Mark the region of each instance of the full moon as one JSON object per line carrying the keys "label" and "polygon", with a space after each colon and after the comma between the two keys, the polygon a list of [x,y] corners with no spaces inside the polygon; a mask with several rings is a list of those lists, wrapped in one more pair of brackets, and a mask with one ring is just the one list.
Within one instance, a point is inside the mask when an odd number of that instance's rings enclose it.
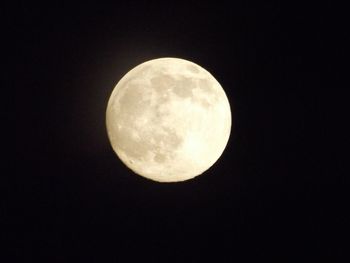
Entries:
{"label": "full moon", "polygon": [[137,174],[152,180],[160,182],[176,182],[188,180],[201,174],[211,167],[221,156],[227,144],[231,129],[231,112],[229,102],[223,89],[219,83],[207,70],[192,62],[177,58],[160,58],[147,61],[130,70],[116,85],[109,99],[106,114],[106,124],[109,139],[113,149],[122,162],[129,168]]}

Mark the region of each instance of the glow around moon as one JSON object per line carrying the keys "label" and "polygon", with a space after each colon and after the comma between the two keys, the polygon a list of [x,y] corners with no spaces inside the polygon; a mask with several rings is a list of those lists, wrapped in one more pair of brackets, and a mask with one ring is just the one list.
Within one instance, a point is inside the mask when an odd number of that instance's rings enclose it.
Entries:
{"label": "glow around moon", "polygon": [[124,164],[136,173],[149,179],[161,182],[174,182],[187,180],[201,174],[208,169],[219,159],[225,148],[229,138],[231,127],[231,114],[229,102],[224,91],[219,83],[208,71],[196,64],[186,60],[175,58],[159,58],[142,63],[131,70],[121,79],[114,89],[110,97],[107,108],[106,117],[107,132],[114,151]]}

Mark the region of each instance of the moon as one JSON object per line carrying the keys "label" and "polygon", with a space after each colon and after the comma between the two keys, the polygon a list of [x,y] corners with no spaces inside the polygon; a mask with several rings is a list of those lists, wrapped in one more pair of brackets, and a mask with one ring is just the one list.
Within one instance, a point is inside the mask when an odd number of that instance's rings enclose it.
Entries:
{"label": "moon", "polygon": [[184,59],[167,57],[150,60],[143,63],[130,70],[116,85],[109,99],[106,112],[106,122],[108,137],[114,151],[121,161],[135,173],[149,179],[160,182],[180,182],[196,177],[210,168],[221,156],[229,139],[231,128],[231,112],[228,99],[223,89],[219,83],[207,70],[196,64]]}

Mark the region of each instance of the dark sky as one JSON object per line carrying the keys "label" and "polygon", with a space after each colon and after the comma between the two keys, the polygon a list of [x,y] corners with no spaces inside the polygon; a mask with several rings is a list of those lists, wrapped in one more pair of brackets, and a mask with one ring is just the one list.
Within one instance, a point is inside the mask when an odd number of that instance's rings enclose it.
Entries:
{"label": "dark sky", "polygon": [[[277,258],[284,262],[304,259],[341,258],[346,249],[343,243],[345,220],[345,180],[343,176],[345,132],[339,125],[349,121],[345,115],[345,85],[340,81],[345,47],[341,44],[347,33],[340,27],[344,23],[338,7],[327,5],[274,4],[263,1],[235,1],[207,4],[201,1],[188,1],[181,5],[179,1],[125,1],[107,5],[82,3],[54,4],[50,2],[36,6],[30,3],[18,5],[10,23],[15,52],[11,53],[15,75],[11,82],[15,91],[14,104],[15,142],[14,183],[9,184],[3,210],[6,221],[12,230],[6,236],[10,254],[22,257],[28,262],[173,262],[237,262],[241,258],[248,259]],[[193,61],[210,71],[222,85],[229,99],[233,115],[232,135],[224,154],[212,168],[193,180],[175,184],[159,184],[133,174],[117,159],[110,146],[105,129],[105,112],[109,95],[119,79],[131,68],[147,60],[166,56],[178,57]]]}

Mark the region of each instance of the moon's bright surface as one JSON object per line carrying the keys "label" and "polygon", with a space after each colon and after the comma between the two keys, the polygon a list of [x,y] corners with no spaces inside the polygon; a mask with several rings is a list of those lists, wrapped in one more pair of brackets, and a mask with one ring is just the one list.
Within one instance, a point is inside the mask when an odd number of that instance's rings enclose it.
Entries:
{"label": "moon's bright surface", "polygon": [[111,95],[107,106],[106,121],[108,136],[114,151],[124,164],[137,174],[159,182],[174,182],[187,180],[201,174],[212,166],[219,158],[227,145],[231,128],[231,114],[229,102],[223,89],[219,83],[207,70],[192,62],[177,58],[159,58],[142,63],[131,70],[118,82]]}

